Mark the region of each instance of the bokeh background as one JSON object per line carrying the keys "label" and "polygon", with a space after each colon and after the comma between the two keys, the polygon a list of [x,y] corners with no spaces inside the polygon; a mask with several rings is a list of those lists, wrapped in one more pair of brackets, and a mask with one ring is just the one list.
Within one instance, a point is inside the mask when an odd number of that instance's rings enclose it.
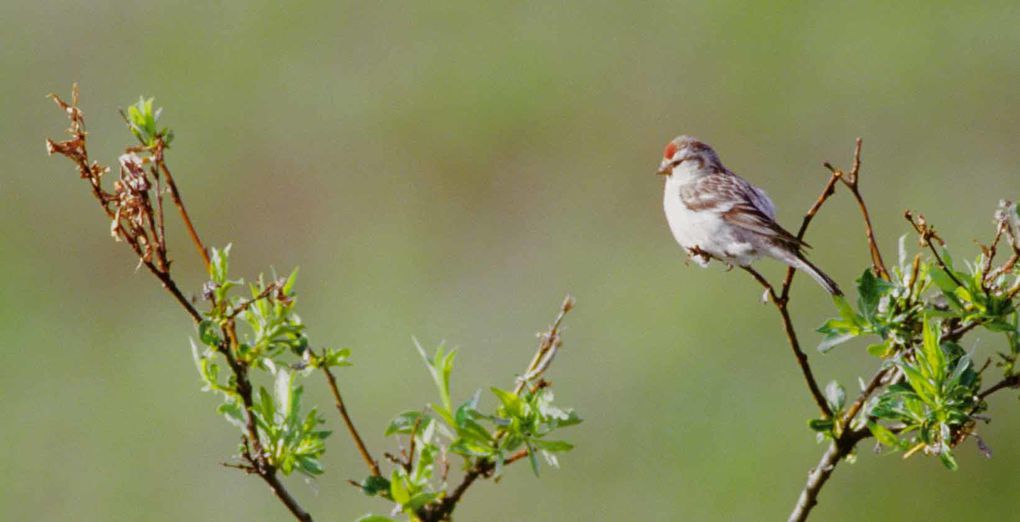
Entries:
{"label": "bokeh background", "polygon": [[[420,406],[434,391],[410,338],[460,347],[454,392],[462,398],[491,383],[509,384],[526,362],[566,291],[577,295],[578,307],[567,321],[566,346],[550,376],[563,403],[576,406],[587,422],[570,434],[578,448],[536,481],[524,467],[471,490],[458,511],[460,520],[783,520],[822,449],[804,424],[814,411],[773,310],[759,305],[760,288],[741,273],[685,266],[661,216],[661,180],[652,175],[664,144],[677,133],[691,133],[715,145],[728,166],[765,187],[777,202],[782,222],[793,228],[826,179],[822,161],[847,165],[855,136],[865,137],[863,185],[887,259],[894,261],[905,207],[924,211],[955,248],[973,252],[972,238],[987,239],[996,200],[1017,197],[1020,121],[1020,11],[1015,3],[869,2],[823,6],[817,3],[409,2],[208,3],[30,2],[0,3],[0,158],[0,419],[0,519],[9,520],[288,520],[287,514],[259,481],[217,465],[236,448],[236,431],[214,414],[215,398],[201,392],[188,347],[190,321],[109,235],[107,223],[66,160],[46,157],[43,138],[61,136],[66,120],[43,96],[80,82],[94,157],[109,163],[130,138],[115,112],[142,94],[156,96],[177,136],[170,160],[193,216],[209,244],[233,243],[236,275],[300,265],[301,310],[315,344],[352,347],[356,366],[342,373],[342,386],[373,451],[393,448],[380,432],[393,413]],[[951,474],[933,459],[873,455],[865,444],[858,465],[841,467],[821,497],[817,520],[1005,520],[1015,517],[1015,471],[1020,464],[1016,399],[1003,393],[991,402],[995,422],[981,430],[995,457],[985,461],[971,443],[960,449],[961,471]],[[328,473],[313,485],[289,480],[298,497],[321,520],[346,520],[387,507],[343,484],[364,474],[355,452],[338,430],[325,457]],[[809,235],[814,260],[848,288],[869,260],[853,202],[841,193],[823,210]],[[858,343],[812,359],[821,379],[853,383],[875,365]],[[834,307],[815,285],[799,281],[792,308],[806,345]],[[190,294],[203,282],[190,246],[177,223],[170,229],[179,277]],[[340,431],[323,389],[313,382],[312,395]],[[988,355],[1001,341],[983,334],[977,352]]]}

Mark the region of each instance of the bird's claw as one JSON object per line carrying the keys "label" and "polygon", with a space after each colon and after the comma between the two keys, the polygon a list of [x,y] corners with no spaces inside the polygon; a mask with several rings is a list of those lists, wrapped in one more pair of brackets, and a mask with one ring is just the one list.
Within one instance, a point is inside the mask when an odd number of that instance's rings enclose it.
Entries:
{"label": "bird's claw", "polygon": [[688,262],[692,259],[701,266],[707,267],[713,256],[701,249],[698,245],[694,245],[694,246],[687,248],[688,258]]}

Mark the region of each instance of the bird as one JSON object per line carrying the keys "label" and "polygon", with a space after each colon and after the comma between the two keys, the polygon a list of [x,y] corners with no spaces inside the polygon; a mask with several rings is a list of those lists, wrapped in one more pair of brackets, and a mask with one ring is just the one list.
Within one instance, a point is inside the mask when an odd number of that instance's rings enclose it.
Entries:
{"label": "bird", "polygon": [[680,135],[667,144],[657,174],[665,177],[663,205],[669,227],[676,242],[703,268],[713,259],[751,270],[751,263],[764,256],[773,258],[809,275],[831,295],[840,296],[842,292],[834,280],[804,257],[804,251],[809,245],[776,223],[774,204],[764,191],[724,167],[714,149],[702,141],[687,135]]}

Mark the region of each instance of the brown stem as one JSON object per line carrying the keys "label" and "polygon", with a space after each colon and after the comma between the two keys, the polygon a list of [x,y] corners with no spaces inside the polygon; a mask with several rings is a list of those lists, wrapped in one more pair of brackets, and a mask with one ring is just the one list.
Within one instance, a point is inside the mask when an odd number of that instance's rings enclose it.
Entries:
{"label": "brown stem", "polygon": [[150,272],[160,280],[161,284],[175,299],[180,304],[196,323],[202,322],[202,315],[186,297],[185,297],[168,272],[160,271],[152,262],[142,262]]}
{"label": "brown stem", "polygon": [[567,295],[563,302],[556,318],[547,333],[542,335],[540,345],[525,372],[518,381],[514,389],[514,394],[519,394],[527,383],[538,378],[547,369],[560,345],[559,329],[565,316],[573,307],[575,303],[573,296]]}
{"label": "brown stem", "polygon": [[256,296],[244,301],[235,308],[227,313],[226,316],[228,320],[232,320],[252,306],[256,302],[260,300],[265,299],[271,295],[275,291],[279,289],[279,287],[275,282],[271,282]]}
{"label": "brown stem", "polygon": [[875,374],[866,386],[857,399],[846,412],[843,417],[843,426],[850,427],[853,420],[861,410],[863,406],[878,387],[882,384],[882,382],[893,369],[890,367],[881,370]]}
{"label": "brown stem", "polygon": [[334,376],[328,366],[323,365],[322,369],[326,377],[327,381],[335,402],[335,405],[342,418],[344,423],[362,458],[365,462],[373,476],[381,476],[381,472],[377,462],[371,455],[348,413],[343,399],[338,387]]}
{"label": "brown stem", "polygon": [[759,273],[749,266],[742,268],[753,276],[766,290],[770,297],[772,302],[780,313],[789,344],[794,354],[812,396],[824,418],[832,418],[832,412],[814,376],[806,354],[801,348],[788,308],[788,300],[779,296],[772,285]]}
{"label": "brown stem", "polygon": [[891,280],[877,243],[869,213],[860,191],[859,185],[861,161],[862,138],[856,138],[855,147],[851,170],[847,173],[843,173],[828,163],[824,164],[833,174],[837,175],[849,189],[857,202],[863,218],[866,236],[872,261],[873,269],[878,276],[886,280]]}
{"label": "brown stem", "polygon": [[157,164],[165,176],[172,199],[177,207],[191,239],[199,253],[203,261],[206,272],[209,272],[211,263],[208,252],[206,248],[200,239],[181,198],[178,189],[171,173],[167,167],[165,162],[162,158],[162,142],[158,146],[158,159]]}
{"label": "brown stem", "polygon": [[295,518],[303,522],[312,522],[313,518],[309,513],[304,510],[288,491],[279,479],[274,468],[271,472],[265,473],[259,473],[260,477],[265,481],[275,495],[287,508]]}
{"label": "brown stem", "polygon": [[[433,504],[434,508],[422,510],[418,515],[422,522],[437,522],[449,520],[454,508],[469,488],[477,479],[485,477],[493,471],[495,465],[484,459],[485,464],[472,467],[465,475],[462,480],[454,490],[437,504]],[[528,456],[528,449],[523,449],[514,453],[504,461],[504,465],[510,465]]]}
{"label": "brown stem", "polygon": [[845,432],[844,436],[832,442],[821,458],[818,464],[809,472],[807,482],[798,499],[793,510],[788,518],[788,522],[801,522],[806,521],[811,510],[816,506],[819,493],[840,461],[851,452],[858,442],[871,436],[870,432],[866,427],[860,430]]}
{"label": "brown stem", "polygon": [[[838,171],[834,171],[822,191],[815,203],[809,208],[804,217],[796,237],[802,241],[811,222],[824,203],[834,194],[836,184],[839,180],[842,174]],[[782,285],[781,300],[787,300],[796,270],[792,267],[788,267]]]}
{"label": "brown stem", "polygon": [[1005,378],[983,391],[979,393],[978,398],[983,400],[992,394],[1002,389],[1020,386],[1020,374],[1015,374]]}

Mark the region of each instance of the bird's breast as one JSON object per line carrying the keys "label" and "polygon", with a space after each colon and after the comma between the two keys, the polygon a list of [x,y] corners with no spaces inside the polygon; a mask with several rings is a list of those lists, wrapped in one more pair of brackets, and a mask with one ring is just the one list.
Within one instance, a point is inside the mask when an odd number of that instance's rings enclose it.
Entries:
{"label": "bird's breast", "polygon": [[695,246],[706,247],[719,238],[719,228],[724,224],[721,218],[716,212],[708,211],[693,211],[685,205],[681,197],[682,183],[667,183],[665,187],[663,205],[668,224],[675,239],[681,246],[688,248]]}

